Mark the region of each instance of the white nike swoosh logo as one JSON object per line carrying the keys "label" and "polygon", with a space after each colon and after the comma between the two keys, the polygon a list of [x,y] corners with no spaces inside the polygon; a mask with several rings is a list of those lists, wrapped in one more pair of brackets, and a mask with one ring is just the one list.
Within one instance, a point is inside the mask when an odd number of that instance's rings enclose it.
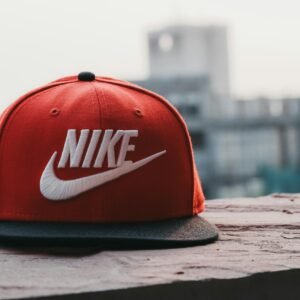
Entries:
{"label": "white nike swoosh logo", "polygon": [[54,170],[54,162],[58,152],[54,152],[43,172],[40,181],[40,191],[44,197],[50,200],[56,200],[56,201],[69,199],[94,188],[104,184],[108,182],[118,178],[139,168],[147,164],[153,160],[166,153],[166,150],[162,151],[135,162],[126,163],[126,164],[120,167],[97,174],[84,177],[72,180],[63,180],[56,177]]}

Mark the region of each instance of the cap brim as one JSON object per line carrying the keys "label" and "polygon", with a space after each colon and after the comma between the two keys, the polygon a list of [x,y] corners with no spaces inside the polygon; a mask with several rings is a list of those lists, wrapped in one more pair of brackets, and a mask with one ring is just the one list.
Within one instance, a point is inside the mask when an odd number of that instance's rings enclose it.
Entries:
{"label": "cap brim", "polygon": [[78,223],[36,222],[26,222],[0,221],[0,244],[15,243],[24,245],[41,244],[45,244],[53,246],[69,245],[86,246],[113,246],[122,248],[131,247],[176,247],[198,245],[206,244],[215,241],[218,237],[218,232],[216,227],[198,215],[192,217],[150,222],[128,223],[95,223],[91,224],[83,223]]}

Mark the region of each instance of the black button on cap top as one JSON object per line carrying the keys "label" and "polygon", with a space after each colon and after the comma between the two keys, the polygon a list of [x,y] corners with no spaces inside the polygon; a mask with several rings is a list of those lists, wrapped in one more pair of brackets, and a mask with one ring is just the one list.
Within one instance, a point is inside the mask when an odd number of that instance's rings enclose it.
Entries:
{"label": "black button on cap top", "polygon": [[78,74],[78,80],[81,81],[91,81],[95,80],[95,74],[94,74],[90,72],[82,72]]}

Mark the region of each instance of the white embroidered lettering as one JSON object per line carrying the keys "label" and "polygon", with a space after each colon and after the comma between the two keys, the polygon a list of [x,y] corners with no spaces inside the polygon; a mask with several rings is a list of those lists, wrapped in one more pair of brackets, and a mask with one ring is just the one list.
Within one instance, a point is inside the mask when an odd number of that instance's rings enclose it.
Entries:
{"label": "white embroidered lettering", "polygon": [[132,162],[130,161],[125,161],[125,158],[128,151],[134,151],[135,149],[135,145],[133,145],[129,144],[131,136],[132,137],[137,137],[138,135],[138,130],[126,130],[124,131],[124,135],[122,141],[122,142],[118,159],[117,166],[118,167],[122,166],[125,162]]}
{"label": "white embroidered lettering", "polygon": [[79,167],[84,150],[87,139],[89,134],[89,130],[87,129],[81,130],[80,138],[77,144],[76,139],[76,131],[77,130],[73,129],[68,130],[68,131],[60,161],[59,160],[58,168],[65,168],[69,157],[70,159],[70,167],[72,168]]}
{"label": "white embroidered lettering", "polygon": [[[104,131],[103,137],[96,156],[96,150],[101,136],[102,130],[93,130],[93,132],[88,146],[86,145],[89,137],[90,130],[86,129],[81,130],[79,139],[77,143],[76,129],[69,129],[67,134],[60,160],[58,164],[58,168],[65,168],[69,160],[71,168],[79,167],[85,151],[86,153],[82,164],[82,168],[89,168],[95,155],[96,157],[93,168],[101,168],[106,157],[108,168],[113,168],[112,170],[108,170],[101,173],[70,180],[59,179],[55,174],[54,167],[57,152],[55,151],[48,162],[42,174],[40,181],[40,190],[43,196],[50,200],[65,200],[76,196],[84,192],[116,179],[124,175],[132,172],[142,167],[166,153],[166,150],[161,151],[134,162],[126,160],[126,154],[130,151],[135,151],[135,145],[130,144],[130,139],[134,137],[138,137],[138,130],[117,130],[115,134],[111,128]],[[116,162],[115,146],[120,142],[120,149],[118,157]]]}
{"label": "white embroidered lettering", "polygon": [[84,168],[88,168],[90,167],[93,156],[98,142],[101,134],[102,130],[94,130],[93,133],[88,149],[83,163],[82,166]]}

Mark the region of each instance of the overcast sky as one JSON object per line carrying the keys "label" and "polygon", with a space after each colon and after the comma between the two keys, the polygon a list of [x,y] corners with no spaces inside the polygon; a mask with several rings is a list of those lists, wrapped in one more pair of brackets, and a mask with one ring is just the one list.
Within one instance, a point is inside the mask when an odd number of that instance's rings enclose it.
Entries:
{"label": "overcast sky", "polygon": [[146,32],[151,29],[178,22],[193,24],[223,24],[229,27],[229,38],[232,88],[234,94],[245,97],[257,95],[269,95],[279,97],[283,95],[300,95],[300,33],[300,20],[299,16],[300,2],[296,0],[177,0],[153,0],[149,1],[139,0],[113,1],[114,0],[0,0],[0,110],[17,97],[31,89],[60,77],[89,69],[99,75],[118,77],[125,79],[135,79],[148,76],[147,60]]}

